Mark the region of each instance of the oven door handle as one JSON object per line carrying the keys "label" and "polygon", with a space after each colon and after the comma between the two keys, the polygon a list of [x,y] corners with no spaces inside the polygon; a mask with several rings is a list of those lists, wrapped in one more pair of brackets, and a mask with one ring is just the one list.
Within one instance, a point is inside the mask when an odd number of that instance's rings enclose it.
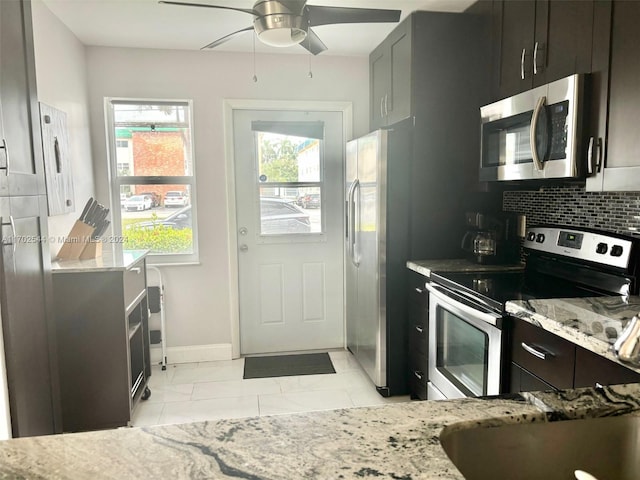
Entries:
{"label": "oven door handle", "polygon": [[443,303],[448,304],[469,315],[499,328],[499,324],[502,319],[502,316],[495,314],[480,311],[456,300],[452,298],[445,293],[446,291],[443,287],[431,283],[424,285],[434,297]]}

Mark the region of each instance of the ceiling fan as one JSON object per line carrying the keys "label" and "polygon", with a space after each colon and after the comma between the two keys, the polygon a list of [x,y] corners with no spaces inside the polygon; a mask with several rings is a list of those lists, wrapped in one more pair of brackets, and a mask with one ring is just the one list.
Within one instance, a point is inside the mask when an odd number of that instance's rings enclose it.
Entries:
{"label": "ceiling fan", "polygon": [[222,37],[201,48],[203,49],[214,48],[224,43],[237,35],[246,31],[255,30],[259,40],[268,45],[278,47],[286,47],[299,44],[315,56],[328,48],[315,33],[311,27],[330,24],[399,22],[401,11],[397,10],[353,8],[306,5],[306,0],[257,0],[252,9],[247,9],[207,4],[162,0],[158,3],[183,6],[211,8],[237,11],[249,14],[254,16],[253,25]]}

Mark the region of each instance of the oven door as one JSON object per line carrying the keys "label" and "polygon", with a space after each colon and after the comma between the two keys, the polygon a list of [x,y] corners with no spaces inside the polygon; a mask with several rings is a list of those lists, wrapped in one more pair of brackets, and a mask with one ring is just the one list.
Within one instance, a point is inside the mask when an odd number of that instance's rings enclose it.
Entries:
{"label": "oven door", "polygon": [[[447,289],[434,283],[425,285],[430,292],[429,323],[429,353],[428,368],[430,388],[448,399],[500,394],[501,351],[502,347],[502,332],[498,326],[503,318],[499,314],[485,312],[449,297],[446,293]],[[439,394],[432,399],[442,398]]]}

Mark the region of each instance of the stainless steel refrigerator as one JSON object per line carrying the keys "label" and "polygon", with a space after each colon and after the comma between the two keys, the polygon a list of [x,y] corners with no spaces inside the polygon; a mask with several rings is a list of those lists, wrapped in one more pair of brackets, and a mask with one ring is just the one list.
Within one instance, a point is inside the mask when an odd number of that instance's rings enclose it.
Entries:
{"label": "stainless steel refrigerator", "polygon": [[375,131],[363,137],[348,142],[346,148],[346,215],[345,256],[347,346],[384,396],[406,393],[406,340],[403,297],[405,266],[409,250],[410,180],[412,121],[408,120],[395,125],[392,129]]}

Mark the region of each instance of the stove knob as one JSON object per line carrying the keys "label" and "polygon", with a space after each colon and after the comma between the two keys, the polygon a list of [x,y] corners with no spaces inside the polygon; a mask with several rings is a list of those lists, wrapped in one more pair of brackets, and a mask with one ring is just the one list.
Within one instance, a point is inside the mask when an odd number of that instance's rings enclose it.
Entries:
{"label": "stove knob", "polygon": [[545,240],[545,235],[541,233],[538,233],[536,237],[536,242],[539,243],[543,243]]}
{"label": "stove knob", "polygon": [[597,247],[596,248],[596,253],[601,254],[606,254],[608,250],[608,245],[605,243],[598,243]]}
{"label": "stove knob", "polygon": [[530,241],[534,241],[536,236],[535,234],[536,233],[532,231],[527,234],[527,240]]}
{"label": "stove knob", "polygon": [[623,247],[618,245],[614,245],[611,249],[611,256],[618,257],[619,257],[622,255],[623,251]]}

